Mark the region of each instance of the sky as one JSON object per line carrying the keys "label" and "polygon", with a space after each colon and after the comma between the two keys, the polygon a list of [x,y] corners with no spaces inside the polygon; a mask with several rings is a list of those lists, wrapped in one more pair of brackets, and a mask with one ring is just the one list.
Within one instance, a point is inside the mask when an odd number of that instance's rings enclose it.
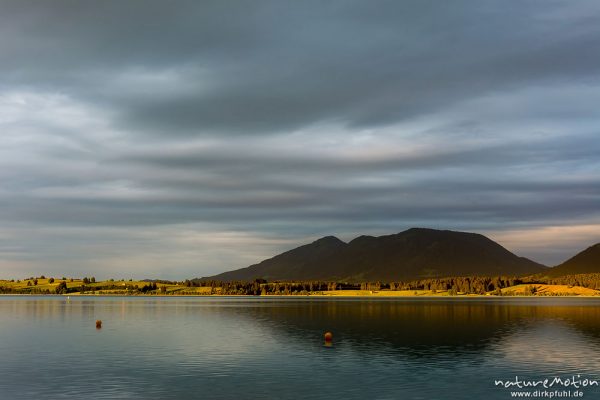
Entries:
{"label": "sky", "polygon": [[128,1],[0,0],[0,278],[19,278],[32,275],[181,279],[204,276],[246,266],[329,234],[348,241],[357,236],[393,234],[415,226],[483,233],[515,253],[554,266],[600,240],[600,2],[596,1],[397,1]]}

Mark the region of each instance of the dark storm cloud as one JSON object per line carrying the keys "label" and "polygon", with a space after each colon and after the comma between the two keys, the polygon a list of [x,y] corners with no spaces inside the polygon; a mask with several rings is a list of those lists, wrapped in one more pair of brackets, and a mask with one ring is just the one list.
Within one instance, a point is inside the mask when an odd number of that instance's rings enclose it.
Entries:
{"label": "dark storm cloud", "polygon": [[[187,277],[242,266],[321,235],[335,233],[347,239],[362,233],[385,234],[416,226],[485,231],[548,263],[558,262],[591,242],[600,241],[600,113],[600,7],[597,2],[524,1],[517,4],[495,1],[411,1],[341,2],[103,1],[1,1],[0,7],[0,268],[32,274],[43,265],[91,274],[95,269],[149,271],[164,277]],[[534,235],[541,234],[546,246],[556,246],[561,235],[547,233],[553,226],[578,239],[545,257]],[[532,231],[511,241],[507,235],[515,229]]]}
{"label": "dark storm cloud", "polygon": [[[424,1],[394,2],[304,2],[292,5],[279,2],[177,2],[175,6],[159,2],[68,2],[17,2],[4,4],[3,23],[6,38],[2,46],[2,69],[9,82],[25,85],[40,85],[69,93],[85,101],[113,107],[118,114],[114,122],[119,128],[159,134],[254,133],[289,131],[323,120],[339,121],[354,128],[387,124],[433,111],[451,103],[493,91],[517,89],[524,83],[544,85],[550,80],[584,79],[596,76],[600,68],[600,52],[589,51],[600,46],[600,23],[592,14],[575,19],[553,17],[552,11],[561,12],[561,2],[521,2],[518,7],[497,2],[454,2],[450,5]],[[145,91],[116,79],[131,69],[131,74],[148,73]],[[175,93],[165,93],[160,86],[161,74],[170,74]]]}

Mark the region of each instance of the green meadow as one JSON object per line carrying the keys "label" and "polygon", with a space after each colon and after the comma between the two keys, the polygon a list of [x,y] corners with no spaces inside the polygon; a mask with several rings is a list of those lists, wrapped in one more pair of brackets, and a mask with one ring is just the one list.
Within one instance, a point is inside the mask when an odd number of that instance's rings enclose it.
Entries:
{"label": "green meadow", "polygon": [[130,280],[111,280],[97,281],[93,278],[69,278],[65,277],[57,278],[41,276],[17,280],[0,280],[0,294],[43,295],[160,295],[168,296],[179,295],[191,296],[196,295],[204,296],[239,295],[282,295],[347,297],[404,297],[427,296],[458,296],[469,297],[492,296],[600,296],[600,291],[595,289],[570,285],[534,284],[519,284],[498,290],[476,293],[470,293],[453,290],[399,290],[387,289],[369,290],[345,289],[330,283],[326,290],[293,290],[293,288],[304,287],[302,283],[295,282],[287,283],[283,282],[269,283],[264,282],[242,283],[206,283],[206,286],[196,286],[189,281],[175,282],[168,281]]}

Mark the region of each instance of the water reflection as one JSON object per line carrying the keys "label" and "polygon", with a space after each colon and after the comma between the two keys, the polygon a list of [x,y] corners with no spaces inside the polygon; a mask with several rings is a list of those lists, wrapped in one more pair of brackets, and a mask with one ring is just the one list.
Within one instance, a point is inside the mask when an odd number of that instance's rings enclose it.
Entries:
{"label": "water reflection", "polygon": [[[593,299],[421,299],[399,300],[260,298],[105,298],[19,297],[3,296],[0,301],[0,393],[11,399],[72,397],[78,398],[91,391],[95,398],[299,398],[438,398],[451,399],[474,398],[507,398],[507,394],[492,387],[492,380],[520,375],[578,373],[597,374],[600,364],[592,355],[600,350],[600,301]],[[335,345],[328,347],[323,334],[328,331],[333,333]],[[95,330],[95,320],[103,320],[102,330]]]}
{"label": "water reflection", "polygon": [[542,301],[517,299],[513,301],[479,301],[475,300],[443,301],[438,300],[412,301],[344,301],[284,302],[268,304],[257,303],[240,307],[226,307],[221,312],[233,314],[238,319],[257,321],[291,340],[298,342],[311,342],[325,329],[335,332],[337,343],[352,347],[358,351],[374,351],[396,349],[404,355],[415,356],[432,356],[459,351],[478,351],[500,341],[504,337],[520,330],[528,331],[543,321],[570,327],[595,340],[600,339],[600,309],[596,301],[569,299]]}

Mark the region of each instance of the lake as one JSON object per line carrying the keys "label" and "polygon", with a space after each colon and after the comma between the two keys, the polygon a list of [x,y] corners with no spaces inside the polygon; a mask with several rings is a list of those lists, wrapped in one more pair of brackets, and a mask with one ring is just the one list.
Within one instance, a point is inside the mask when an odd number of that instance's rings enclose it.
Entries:
{"label": "lake", "polygon": [[[496,380],[513,381],[518,379],[536,381],[557,376],[563,379],[575,377],[577,381],[600,379],[600,300],[589,298],[355,298],[343,299],[284,297],[275,298],[209,297],[116,297],[0,296],[0,399],[150,399],[510,399],[515,387],[506,388],[494,385]],[[598,386],[564,387],[564,383],[544,390],[579,390],[588,398],[600,398]],[[323,335],[327,331],[334,333],[332,346],[325,346]],[[97,319],[104,321],[101,330],[94,327]]]}

